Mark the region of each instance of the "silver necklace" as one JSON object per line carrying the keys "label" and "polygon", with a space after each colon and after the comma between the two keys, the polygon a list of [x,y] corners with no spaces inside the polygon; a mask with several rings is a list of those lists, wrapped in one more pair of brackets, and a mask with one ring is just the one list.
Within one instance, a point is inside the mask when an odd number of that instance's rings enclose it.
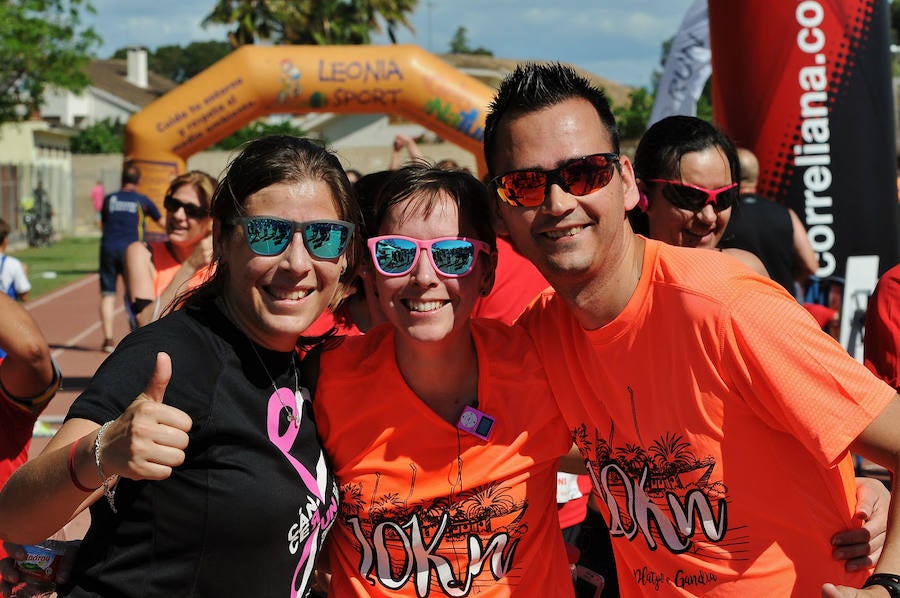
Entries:
{"label": "silver necklace", "polygon": [[299,418],[301,411],[301,403],[303,399],[301,393],[299,385],[299,378],[294,351],[291,355],[291,363],[295,380],[295,390],[294,394],[295,400],[295,405],[293,410],[284,403],[279,392],[276,383],[266,367],[252,340],[250,342],[251,347],[272,385],[275,394],[282,406],[286,414],[287,421],[292,422],[295,428],[299,428]]}

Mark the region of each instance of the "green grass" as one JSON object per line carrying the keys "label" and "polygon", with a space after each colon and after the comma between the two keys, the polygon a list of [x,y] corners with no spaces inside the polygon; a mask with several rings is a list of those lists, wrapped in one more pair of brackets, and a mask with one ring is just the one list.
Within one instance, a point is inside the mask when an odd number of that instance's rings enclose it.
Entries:
{"label": "green grass", "polygon": [[99,237],[73,237],[59,240],[49,247],[29,248],[7,252],[19,259],[26,265],[28,277],[32,285],[28,300],[33,300],[60,287],[75,281],[88,274],[97,272],[99,265]]}

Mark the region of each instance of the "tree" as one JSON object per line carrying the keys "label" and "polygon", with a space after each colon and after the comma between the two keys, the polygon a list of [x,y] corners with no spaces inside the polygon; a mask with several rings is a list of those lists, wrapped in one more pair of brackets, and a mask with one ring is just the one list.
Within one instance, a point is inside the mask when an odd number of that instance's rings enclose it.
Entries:
{"label": "tree", "polygon": [[621,137],[625,139],[639,139],[646,130],[655,97],[646,88],[641,87],[629,93],[629,103],[625,106],[614,106],[613,110]]}
{"label": "tree", "polygon": [[268,40],[278,44],[369,44],[371,32],[382,32],[381,21],[386,23],[387,32],[393,41],[395,29],[399,24],[413,30],[406,16],[413,11],[419,0],[218,0],[212,11],[203,21],[203,25],[216,24],[234,25],[235,29],[229,33],[229,39],[234,47],[254,43],[258,40]]}
{"label": "tree", "polygon": [[469,46],[467,31],[467,27],[459,26],[451,39],[449,51],[453,54],[459,54],[478,55],[493,56],[493,52],[480,46],[474,49]]}
{"label": "tree", "polygon": [[81,29],[80,10],[95,12],[88,0],[5,0],[0,5],[0,122],[18,120],[43,106],[45,89],[49,86],[65,89],[78,93],[90,84],[85,71],[93,47],[99,44],[100,38],[92,28]]}
{"label": "tree", "polygon": [[[222,59],[232,51],[232,47],[228,42],[220,41],[203,41],[201,42],[192,42],[186,46],[170,45],[158,47],[155,51],[148,52],[148,66],[151,71],[166,77],[178,83],[182,83]],[[114,53],[113,58],[124,59],[127,55],[127,48],[120,48]]]}
{"label": "tree", "polygon": [[78,135],[72,138],[70,145],[72,152],[76,154],[90,154],[123,153],[124,125],[119,119],[112,120],[108,118],[97,122],[80,131]]}

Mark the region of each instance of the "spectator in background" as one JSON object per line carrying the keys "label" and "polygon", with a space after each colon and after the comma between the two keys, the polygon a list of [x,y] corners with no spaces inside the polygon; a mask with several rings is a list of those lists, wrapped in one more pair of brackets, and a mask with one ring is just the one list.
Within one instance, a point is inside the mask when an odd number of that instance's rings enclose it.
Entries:
{"label": "spectator in background", "polygon": [[354,184],[364,175],[358,170],[350,168],[345,171],[349,180],[351,184]]}
{"label": "spectator in background", "polygon": [[209,267],[212,257],[212,219],[210,215],[210,203],[217,181],[206,172],[192,171],[175,178],[170,184],[164,200],[166,231],[166,240],[153,242],[137,241],[127,247],[125,265],[125,278],[133,328],[155,321],[171,306],[177,296],[203,282],[210,273]]}
{"label": "spectator in background", "polygon": [[880,278],[872,295],[869,300],[866,312],[864,344],[864,363],[870,370],[894,388],[900,389],[900,264],[890,269]]}
{"label": "spectator in background", "polygon": [[407,153],[407,161],[421,161],[424,159],[414,139],[406,135],[399,134],[394,137],[393,148],[389,169],[394,170],[399,169],[404,162],[402,155],[404,151]]}
{"label": "spectator in background", "polygon": [[105,191],[102,181],[98,179],[90,192],[93,207],[96,213],[96,218],[97,226],[100,227],[101,223],[101,216]]}
{"label": "spectator in background", "polygon": [[696,117],[678,115],[665,118],[652,125],[643,135],[635,152],[634,166],[640,192],[638,206],[627,214],[635,232],[672,245],[716,250],[734,257],[759,274],[767,277],[767,271],[758,257],[749,251],[735,248],[721,248],[720,244],[734,212],[739,195],[738,186],[739,166],[734,146],[729,139],[709,123]]}
{"label": "spectator in background", "polygon": [[31,284],[27,277],[25,266],[17,258],[6,255],[9,236],[11,229],[8,223],[0,218],[0,291],[18,301],[26,301],[31,288]]}
{"label": "spectator in background", "polygon": [[122,175],[122,188],[104,198],[101,215],[102,231],[100,250],[100,265],[99,269],[101,294],[100,315],[104,338],[102,350],[109,353],[113,351],[115,343],[113,334],[115,293],[118,277],[124,277],[125,257],[126,250],[131,243],[142,240],[145,233],[145,220],[147,215],[161,226],[165,226],[164,218],[151,199],[137,191],[142,174],[136,165],[126,163]]}
{"label": "spectator in background", "polygon": [[757,194],[759,163],[753,152],[744,148],[737,148],[740,165],[740,204],[729,224],[722,240],[721,246],[742,249],[754,253],[762,262],[771,278],[780,284],[796,297],[798,293],[798,284],[801,285],[818,270],[819,264],[803,224],[797,214],[788,207]]}
{"label": "spectator in background", "polygon": [[[408,155],[406,162],[428,162],[428,159],[422,154],[413,138],[399,133],[395,138],[393,145],[393,150],[389,170],[395,170],[400,168],[403,164],[402,154],[404,149]],[[434,167],[445,170],[461,170],[471,174],[471,170],[460,164],[455,160],[450,158],[446,158],[435,162]]]}
{"label": "spectator in background", "polygon": [[[13,299],[24,302],[27,298],[32,287],[27,277],[25,266],[17,258],[6,255],[10,226],[5,220],[0,219],[0,293],[6,294]],[[6,354],[2,345],[0,345],[0,359]]]}

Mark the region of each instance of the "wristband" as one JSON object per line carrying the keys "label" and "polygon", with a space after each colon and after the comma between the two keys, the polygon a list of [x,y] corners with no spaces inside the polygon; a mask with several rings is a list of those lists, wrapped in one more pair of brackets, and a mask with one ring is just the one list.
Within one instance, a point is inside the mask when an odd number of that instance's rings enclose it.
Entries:
{"label": "wristband", "polygon": [[77,440],[72,443],[69,451],[68,466],[69,475],[71,480],[75,486],[77,488],[83,492],[89,493],[94,492],[95,488],[90,488],[81,484],[77,477],[75,462],[75,453],[79,441]]}
{"label": "wristband", "polygon": [[132,314],[136,316],[139,313],[154,301],[150,299],[140,298],[136,298],[131,302],[131,306]]}
{"label": "wristband", "polygon": [[97,435],[94,442],[94,452],[96,469],[104,491],[105,496],[113,513],[118,513],[114,503],[115,493],[114,483],[118,480],[118,475],[114,475],[108,477],[104,475],[101,464],[101,439],[105,431],[114,422],[110,421],[103,424],[98,431]]}
{"label": "wristband", "polygon": [[875,573],[868,578],[862,586],[863,589],[872,586],[877,585],[887,589],[891,598],[900,598],[900,575],[885,573]]}

